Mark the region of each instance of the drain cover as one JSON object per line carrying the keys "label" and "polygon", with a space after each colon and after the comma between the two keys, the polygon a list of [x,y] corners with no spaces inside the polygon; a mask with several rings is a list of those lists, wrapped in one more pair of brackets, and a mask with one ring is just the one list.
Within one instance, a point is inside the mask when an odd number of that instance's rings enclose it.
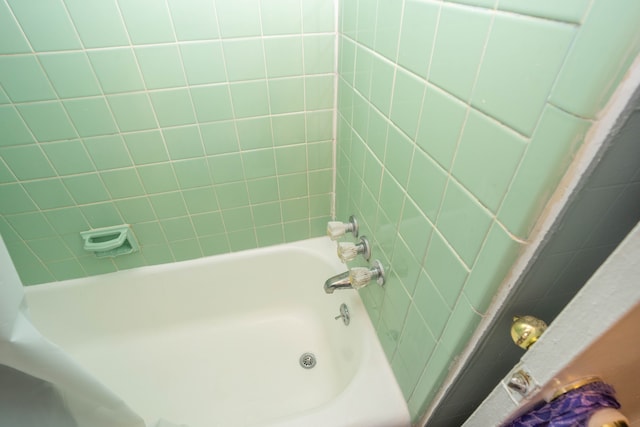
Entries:
{"label": "drain cover", "polygon": [[302,354],[299,360],[300,365],[305,369],[309,369],[313,368],[316,364],[316,358],[314,354],[310,353],[306,353]]}

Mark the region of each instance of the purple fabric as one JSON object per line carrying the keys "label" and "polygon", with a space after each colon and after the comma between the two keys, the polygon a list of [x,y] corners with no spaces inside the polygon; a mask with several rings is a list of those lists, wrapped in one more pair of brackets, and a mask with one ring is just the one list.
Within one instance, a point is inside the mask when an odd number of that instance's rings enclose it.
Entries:
{"label": "purple fabric", "polygon": [[612,386],[601,382],[594,382],[564,394],[554,400],[519,417],[504,426],[507,427],[586,427],[589,419],[595,411],[605,408],[621,408],[615,397],[615,391]]}

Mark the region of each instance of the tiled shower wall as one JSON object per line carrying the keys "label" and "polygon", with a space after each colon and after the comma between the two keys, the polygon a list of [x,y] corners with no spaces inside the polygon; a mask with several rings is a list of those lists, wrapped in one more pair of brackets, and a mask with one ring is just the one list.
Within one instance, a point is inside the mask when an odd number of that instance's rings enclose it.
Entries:
{"label": "tiled shower wall", "polygon": [[[97,274],[138,266],[170,262],[291,241],[322,234],[331,209],[333,115],[335,76],[335,12],[332,0],[41,0],[0,0],[0,231],[25,285]],[[125,223],[131,224],[142,248],[139,253],[112,259],[99,259],[83,250],[79,231]]]}
{"label": "tiled shower wall", "polygon": [[384,288],[370,286],[360,291],[415,421],[424,413],[459,353],[464,348],[498,288],[530,236],[531,230],[595,119],[638,52],[640,44],[640,4],[631,1],[583,0],[564,1],[474,0],[445,1],[415,0],[342,0],[340,5],[336,213],[342,219],[356,213],[364,231],[374,242],[373,255],[390,265],[390,278]]}

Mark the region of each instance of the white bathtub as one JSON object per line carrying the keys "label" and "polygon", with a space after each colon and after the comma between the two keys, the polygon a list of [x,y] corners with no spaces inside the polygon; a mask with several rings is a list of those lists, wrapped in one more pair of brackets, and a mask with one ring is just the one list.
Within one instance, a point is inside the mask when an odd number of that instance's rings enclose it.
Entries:
{"label": "white bathtub", "polygon": [[[48,337],[66,350],[151,424],[161,418],[191,427],[284,426],[402,427],[410,424],[407,408],[358,294],[354,290],[337,291],[330,296],[323,291],[323,283],[330,276],[345,270],[335,254],[335,244],[325,237],[300,242],[171,264],[141,268],[88,278],[48,284],[27,288],[27,300],[33,322]],[[317,365],[311,369],[302,369],[298,360],[305,351],[316,355]],[[352,317],[348,327],[338,317],[341,303],[346,303]]]}

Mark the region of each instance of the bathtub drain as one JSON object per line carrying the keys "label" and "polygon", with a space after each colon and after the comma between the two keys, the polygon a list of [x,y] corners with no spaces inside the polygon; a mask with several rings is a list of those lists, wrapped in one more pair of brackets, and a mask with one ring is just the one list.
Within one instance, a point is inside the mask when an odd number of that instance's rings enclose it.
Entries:
{"label": "bathtub drain", "polygon": [[316,364],[316,358],[314,354],[310,353],[306,353],[302,354],[299,360],[300,365],[305,369],[309,369],[313,368]]}

